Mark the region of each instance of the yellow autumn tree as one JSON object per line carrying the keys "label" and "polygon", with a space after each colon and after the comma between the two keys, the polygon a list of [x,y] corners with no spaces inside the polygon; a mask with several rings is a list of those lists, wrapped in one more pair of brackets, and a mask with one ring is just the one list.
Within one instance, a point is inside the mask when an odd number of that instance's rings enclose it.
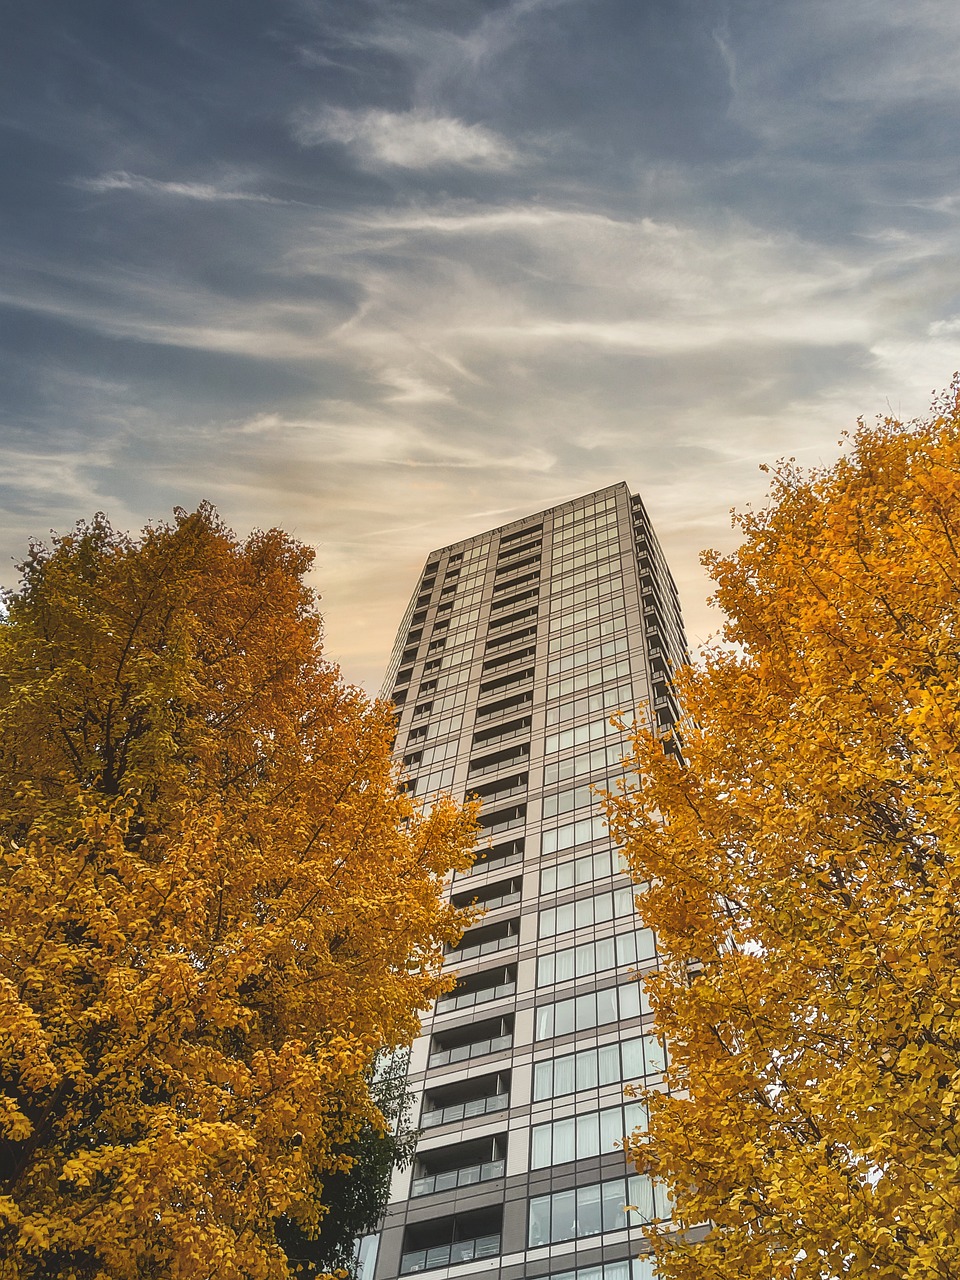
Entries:
{"label": "yellow autumn tree", "polygon": [[877,1280],[955,1280],[960,1274],[960,389],[957,383],[924,423],[860,426],[834,466],[806,473],[790,463],[774,471],[768,506],[736,517],[744,542],[732,556],[707,555],[727,622],[724,640],[697,667],[676,676],[684,708],[683,767],[643,734],[636,741],[636,787],[611,801],[612,820],[637,878],[652,882],[639,909],[660,938],[664,969],[651,983],[658,1025],[671,1046],[670,1092],[650,1095],[650,1132],[633,1138],[632,1157],[667,1183],[676,1203],[673,1229],[651,1234],[662,1280],[823,1280],[867,1276]]}
{"label": "yellow autumn tree", "polygon": [[31,553],[0,629],[0,1272],[2,1280],[62,1278],[277,1280],[292,1273],[277,1231],[308,1238],[323,1224],[325,1179],[343,1175],[359,1133],[383,1125],[368,1084],[378,1056],[411,1041],[418,1015],[444,988],[442,951],[461,934],[465,918],[441,900],[443,877],[469,861],[473,816],[446,801],[426,815],[399,791],[390,760],[392,712],[348,685],[321,655],[321,626],[314,595],[303,582],[313,553],[275,529],[238,542],[208,506],[130,539],[99,517]]}

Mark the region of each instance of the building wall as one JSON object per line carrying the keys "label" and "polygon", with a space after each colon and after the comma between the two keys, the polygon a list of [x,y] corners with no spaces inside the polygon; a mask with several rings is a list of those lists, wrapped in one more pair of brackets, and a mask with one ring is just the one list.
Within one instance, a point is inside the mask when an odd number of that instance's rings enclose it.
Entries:
{"label": "building wall", "polygon": [[[620,1111],[626,1079],[659,1080],[658,1046],[649,1032],[649,1006],[632,974],[656,965],[654,940],[637,922],[628,885],[589,787],[615,784],[628,739],[608,721],[619,710],[629,725],[637,711],[669,728],[677,717],[667,677],[686,657],[676,591],[641,502],[622,482],[430,554],[398,635],[383,691],[400,706],[397,750],[414,793],[428,801],[437,790],[482,795],[485,834],[474,870],[455,877],[449,891],[457,902],[487,899],[488,912],[447,961],[458,973],[458,989],[427,1017],[410,1056],[410,1079],[422,1132],[415,1168],[396,1173],[376,1257],[375,1280],[425,1272],[436,1278],[558,1276],[580,1280],[628,1280],[628,1263],[643,1248],[640,1221],[664,1210],[647,1181],[633,1176],[615,1142],[640,1116]],[[638,1214],[621,1211],[627,1202],[642,1204]]]}

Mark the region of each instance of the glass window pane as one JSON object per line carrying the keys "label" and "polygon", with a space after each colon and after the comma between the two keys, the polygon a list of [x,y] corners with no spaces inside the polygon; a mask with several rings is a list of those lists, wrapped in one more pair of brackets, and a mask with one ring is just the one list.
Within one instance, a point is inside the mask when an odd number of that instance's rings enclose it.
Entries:
{"label": "glass window pane", "polygon": [[622,965],[635,963],[637,959],[637,936],[631,933],[618,936],[616,940],[617,964]]}
{"label": "glass window pane", "polygon": [[602,972],[615,967],[617,962],[615,955],[615,941],[612,937],[598,941],[595,945],[596,951],[595,972]]}
{"label": "glass window pane", "polygon": [[556,932],[559,933],[567,931],[573,928],[575,923],[574,910],[574,904],[567,904],[558,908],[556,912]]}
{"label": "glass window pane", "polygon": [[593,878],[592,861],[591,857],[581,857],[576,860],[576,883],[581,884],[589,882]]}
{"label": "glass window pane", "polygon": [[601,1185],[595,1184],[591,1186],[579,1188],[577,1192],[577,1237],[599,1234],[603,1229],[600,1198]]}
{"label": "glass window pane", "polygon": [[532,1127],[531,1154],[531,1167],[536,1169],[549,1166],[552,1162],[551,1145],[551,1124],[545,1124]]}
{"label": "glass window pane", "polygon": [[615,1150],[621,1142],[625,1132],[623,1110],[619,1107],[609,1108],[600,1113],[600,1151],[609,1152]]}
{"label": "glass window pane", "polygon": [[554,1034],[553,1030],[554,1024],[554,1005],[547,1005],[536,1008],[536,1025],[535,1038],[538,1040],[548,1038]]}
{"label": "glass window pane", "polygon": [[643,929],[638,932],[637,939],[637,958],[640,963],[655,958],[656,954],[656,945],[654,932],[649,929]]}
{"label": "glass window pane", "polygon": [[597,1011],[597,1025],[603,1025],[617,1020],[617,988],[609,988],[596,993]]}
{"label": "glass window pane", "polygon": [[554,973],[554,956],[548,954],[539,958],[537,964],[537,985],[540,986],[552,984],[555,980]]}
{"label": "glass window pane", "polygon": [[666,1067],[666,1057],[663,1044],[657,1037],[650,1035],[644,1037],[643,1043],[646,1063],[646,1072],[651,1073],[662,1073]]}
{"label": "glass window pane", "polygon": [[576,1086],[578,1090],[596,1087],[598,1082],[597,1075],[597,1050],[588,1050],[580,1053],[576,1056]]}
{"label": "glass window pane", "polygon": [[578,1117],[576,1123],[576,1155],[578,1159],[600,1154],[600,1137],[599,1116],[596,1112],[590,1115]]}
{"label": "glass window pane", "polygon": [[623,1228],[627,1222],[622,1211],[625,1203],[624,1195],[625,1187],[623,1179],[602,1183],[602,1208],[603,1230],[610,1231]]}
{"label": "glass window pane", "polygon": [[528,1245],[532,1247],[548,1243],[550,1236],[550,1218],[551,1196],[532,1197],[529,1204]]}
{"label": "glass window pane", "polygon": [[551,893],[556,891],[557,887],[557,867],[552,867],[544,870],[541,875],[541,893]]}
{"label": "glass window pane", "polygon": [[590,898],[578,900],[575,905],[576,911],[575,918],[576,928],[586,927],[593,924],[594,920],[594,900]]}
{"label": "glass window pane", "polygon": [[576,1134],[577,1122],[573,1117],[567,1119],[556,1121],[553,1126],[553,1162],[559,1164],[575,1159],[580,1154],[576,1149]]}
{"label": "glass window pane", "polygon": [[576,976],[583,976],[595,973],[594,960],[594,948],[593,944],[582,944],[575,949],[576,957]]}
{"label": "glass window pane", "polygon": [[562,1096],[575,1091],[575,1055],[570,1054],[557,1059],[554,1064],[554,1079],[553,1088],[554,1096]]}
{"label": "glass window pane", "polygon": [[553,1064],[549,1062],[534,1064],[534,1075],[533,1096],[534,1100],[540,1100],[551,1097],[553,1092],[552,1070]]}
{"label": "glass window pane", "polygon": [[558,1036],[570,1033],[576,1029],[574,1022],[574,1014],[575,1000],[567,1000],[559,1002],[555,1005],[554,1030],[553,1034]]}
{"label": "glass window pane", "polygon": [[649,1222],[656,1216],[654,1204],[653,1184],[648,1175],[632,1175],[628,1181],[628,1187],[629,1203],[636,1206],[636,1212],[629,1215],[632,1222]]}
{"label": "glass window pane", "polygon": [[556,929],[556,911],[553,909],[549,909],[540,913],[539,924],[539,937],[544,938],[554,936]]}
{"label": "glass window pane", "polygon": [[610,893],[599,894],[593,901],[594,911],[594,916],[596,923],[607,922],[613,918],[613,899]]}
{"label": "glass window pane", "polygon": [[641,1102],[632,1102],[624,1106],[624,1131],[628,1136],[637,1130],[646,1131],[648,1124],[647,1107]]}
{"label": "glass window pane", "polygon": [[640,1016],[641,1008],[639,983],[633,982],[619,988],[620,1018],[626,1019]]}
{"label": "glass window pane", "polygon": [[575,998],[577,999],[568,1003],[576,1005],[576,1031],[592,1028],[597,1025],[597,997],[595,992]]}
{"label": "glass window pane", "polygon": [[608,1045],[600,1048],[598,1052],[598,1083],[602,1085],[614,1082],[621,1079],[618,1045]]}
{"label": "glass window pane", "polygon": [[574,1238],[576,1234],[576,1208],[574,1191],[555,1193],[552,1197],[550,1235],[551,1242],[560,1242]]}
{"label": "glass window pane", "polygon": [[575,975],[574,969],[575,953],[575,948],[569,948],[556,954],[556,972],[555,981],[560,982],[572,979]]}

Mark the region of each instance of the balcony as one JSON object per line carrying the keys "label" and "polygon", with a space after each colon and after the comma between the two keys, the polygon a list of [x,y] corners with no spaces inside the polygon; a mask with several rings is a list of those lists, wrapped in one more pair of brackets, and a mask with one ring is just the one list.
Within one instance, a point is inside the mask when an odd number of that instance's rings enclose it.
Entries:
{"label": "balcony", "polygon": [[497,1256],[501,1249],[500,1235],[496,1234],[434,1247],[429,1249],[404,1253],[401,1258],[400,1274],[403,1275],[450,1266],[481,1259]]}
{"label": "balcony", "polygon": [[520,901],[522,886],[522,877],[491,883],[480,890],[462,892],[453,895],[452,902],[457,908],[473,905],[481,906],[488,912]]}
{"label": "balcony", "polygon": [[445,959],[458,964],[481,956],[495,954],[503,950],[514,948],[519,944],[519,916],[493,924],[469,930],[458,947],[448,950]]}
{"label": "balcony", "polygon": [[509,965],[492,970],[488,970],[460,979],[452,992],[441,997],[437,1005],[436,1012],[441,1015],[516,995],[516,965]]}
{"label": "balcony", "polygon": [[503,1177],[505,1172],[506,1134],[483,1137],[443,1146],[425,1152],[417,1158],[411,1190],[411,1198],[451,1190]]}
{"label": "balcony", "polygon": [[461,1101],[452,1101],[424,1111],[421,1117],[421,1127],[425,1129],[476,1118],[508,1109],[509,1105],[509,1092],[497,1092]]}
{"label": "balcony", "polygon": [[532,719],[528,715],[519,719],[486,729],[475,734],[472,743],[472,747],[484,749],[489,748],[499,743],[516,737],[522,734],[529,734]]}
{"label": "balcony", "polygon": [[513,1032],[513,1014],[502,1017],[489,1018],[479,1022],[472,1022],[465,1026],[458,1026],[434,1033],[431,1044],[431,1051],[428,1064],[431,1068],[469,1060],[478,1057],[502,1051],[511,1047]]}
{"label": "balcony", "polygon": [[498,1160],[455,1170],[450,1170],[439,1174],[413,1179],[411,1187],[411,1198],[445,1190],[449,1190],[504,1176],[505,1160]]}
{"label": "balcony", "polygon": [[529,756],[529,744],[520,744],[515,747],[490,756],[480,757],[470,761],[468,778],[480,777],[490,773],[499,771],[509,766],[515,766],[522,762],[526,763]]}
{"label": "balcony", "polygon": [[467,879],[477,874],[501,870],[506,867],[523,861],[524,853],[524,839],[515,839],[487,850],[481,850],[472,867],[455,873],[455,880]]}

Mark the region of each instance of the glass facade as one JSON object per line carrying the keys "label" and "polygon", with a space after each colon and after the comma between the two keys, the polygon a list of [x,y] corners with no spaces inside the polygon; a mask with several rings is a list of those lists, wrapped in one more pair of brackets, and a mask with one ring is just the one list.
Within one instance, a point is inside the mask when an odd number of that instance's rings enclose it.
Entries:
{"label": "glass facade", "polygon": [[409,790],[427,805],[439,790],[481,798],[483,832],[474,869],[455,876],[449,890],[457,904],[477,900],[488,914],[446,958],[459,983],[425,1020],[412,1052],[409,1079],[422,1129],[415,1167],[396,1173],[374,1261],[375,1280],[441,1270],[452,1278],[497,1275],[500,1280],[654,1280],[640,1227],[669,1213],[660,1189],[626,1165],[623,1136],[645,1125],[645,1109],[622,1092],[630,1082],[661,1088],[666,1051],[650,1030],[650,1009],[642,977],[657,964],[656,939],[635,917],[636,887],[623,878],[620,854],[610,840],[595,792],[617,785],[634,716],[674,732],[677,712],[665,673],[687,661],[675,589],[640,499],[618,484],[429,554],[401,626],[382,690],[398,707],[397,751]]}

